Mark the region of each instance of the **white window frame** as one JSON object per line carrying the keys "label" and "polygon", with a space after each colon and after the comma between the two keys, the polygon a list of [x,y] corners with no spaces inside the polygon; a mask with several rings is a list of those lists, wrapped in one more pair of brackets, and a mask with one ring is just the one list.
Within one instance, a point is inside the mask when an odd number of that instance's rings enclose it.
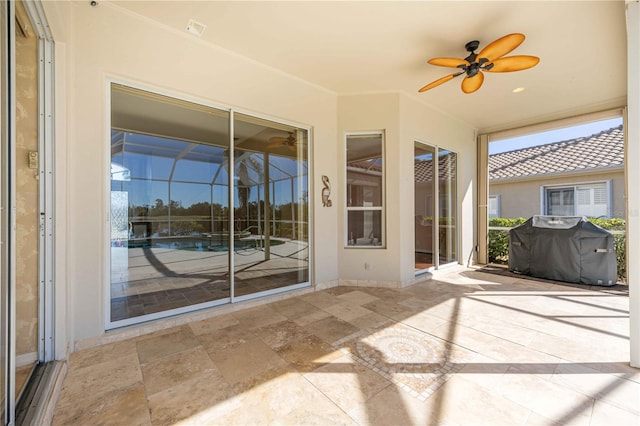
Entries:
{"label": "white window frame", "polygon": [[577,192],[579,188],[590,187],[597,185],[604,185],[606,190],[606,196],[607,202],[606,215],[601,215],[609,218],[612,217],[613,201],[612,186],[612,182],[609,178],[609,180],[578,182],[564,184],[546,185],[541,186],[541,215],[549,215],[548,194],[548,190],[561,189],[569,189],[574,191],[574,198],[572,215],[576,216]]}
{"label": "white window frame", "polygon": [[[489,219],[493,218],[497,218],[501,217],[501,195],[489,195],[488,200],[488,207],[487,211]],[[491,208],[491,200],[495,200],[496,204],[496,211],[495,215],[492,215]]]}
{"label": "white window frame", "polygon": [[[387,245],[386,228],[386,140],[384,130],[375,130],[373,131],[368,131],[346,132],[344,139],[344,156],[345,196],[344,201],[345,205],[344,216],[344,249],[386,249]],[[357,206],[348,206],[348,195],[347,144],[348,138],[352,136],[366,136],[364,135],[377,136],[381,136],[381,156],[382,160],[381,183],[381,206],[373,206],[369,207]],[[349,211],[381,211],[381,245],[349,245]]]}

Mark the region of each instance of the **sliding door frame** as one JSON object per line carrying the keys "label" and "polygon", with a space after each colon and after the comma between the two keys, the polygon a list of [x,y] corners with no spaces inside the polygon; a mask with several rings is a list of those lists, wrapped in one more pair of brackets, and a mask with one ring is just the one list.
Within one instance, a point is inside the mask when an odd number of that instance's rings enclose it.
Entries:
{"label": "sliding door frame", "polygon": [[109,330],[188,313],[290,291],[311,286],[313,274],[313,219],[312,150],[313,142],[311,126],[270,116],[239,108],[214,103],[198,98],[154,87],[109,75],[105,80],[105,92],[106,106],[105,115],[104,176],[109,176],[111,156],[110,144],[111,136],[111,85],[117,84],[144,91],[224,111],[229,113],[229,172],[230,176],[228,192],[229,218],[229,230],[233,230],[235,216],[234,184],[233,177],[235,172],[234,126],[235,114],[241,114],[301,129],[307,131],[307,169],[308,213],[306,218],[308,225],[307,235],[309,256],[308,263],[308,281],[283,287],[241,296],[235,295],[235,285],[234,238],[229,238],[229,254],[228,258],[230,292],[229,297],[145,315],[137,316],[116,321],[111,321],[111,255],[108,247],[111,236],[110,200],[111,182],[105,178],[104,193],[105,212],[106,218],[103,232],[104,260],[103,311],[104,329]]}

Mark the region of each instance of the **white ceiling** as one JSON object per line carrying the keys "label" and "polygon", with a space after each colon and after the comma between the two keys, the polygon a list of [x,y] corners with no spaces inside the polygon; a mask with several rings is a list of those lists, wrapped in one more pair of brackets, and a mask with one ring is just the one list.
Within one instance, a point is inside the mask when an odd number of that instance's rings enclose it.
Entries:
{"label": "white ceiling", "polygon": [[[271,1],[126,1],[112,3],[184,32],[188,21],[191,17],[207,26],[202,39],[340,94],[394,91],[405,92],[425,103],[465,121],[482,130],[495,130],[624,105],[626,97],[626,30],[624,1],[411,1],[323,1],[319,2]],[[480,49],[497,38],[513,32],[523,33],[528,38],[512,53],[540,56],[540,64],[529,70],[511,73],[486,73],[485,83],[478,92],[467,95],[460,90],[461,77],[421,94],[416,91],[426,83],[453,72],[450,68],[428,65],[427,60],[433,57],[465,57],[464,44],[471,40],[480,40]],[[511,93],[515,87],[526,87],[525,91],[517,94]]]}

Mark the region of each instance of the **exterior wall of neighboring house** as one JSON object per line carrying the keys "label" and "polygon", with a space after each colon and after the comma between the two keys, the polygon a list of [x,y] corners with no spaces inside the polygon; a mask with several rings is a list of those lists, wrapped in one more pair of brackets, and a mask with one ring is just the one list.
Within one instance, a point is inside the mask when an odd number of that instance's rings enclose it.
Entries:
{"label": "exterior wall of neighboring house", "polygon": [[506,218],[528,217],[545,213],[542,203],[542,188],[549,187],[569,187],[602,182],[610,182],[611,193],[609,194],[611,217],[625,218],[625,202],[624,193],[625,183],[624,170],[621,166],[605,172],[595,171],[576,173],[563,173],[551,177],[545,176],[495,181],[490,181],[489,192],[490,197],[498,197],[498,216]]}

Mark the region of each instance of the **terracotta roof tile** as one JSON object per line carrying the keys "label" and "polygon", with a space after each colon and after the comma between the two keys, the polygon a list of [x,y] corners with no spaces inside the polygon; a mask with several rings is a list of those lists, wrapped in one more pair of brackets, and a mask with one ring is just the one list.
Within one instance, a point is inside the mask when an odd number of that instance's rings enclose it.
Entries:
{"label": "terracotta roof tile", "polygon": [[590,169],[607,168],[622,165],[624,160],[624,134],[622,125],[587,137],[583,137],[536,146],[495,154],[489,156],[489,180],[497,180],[538,176],[554,173],[559,173]]}

